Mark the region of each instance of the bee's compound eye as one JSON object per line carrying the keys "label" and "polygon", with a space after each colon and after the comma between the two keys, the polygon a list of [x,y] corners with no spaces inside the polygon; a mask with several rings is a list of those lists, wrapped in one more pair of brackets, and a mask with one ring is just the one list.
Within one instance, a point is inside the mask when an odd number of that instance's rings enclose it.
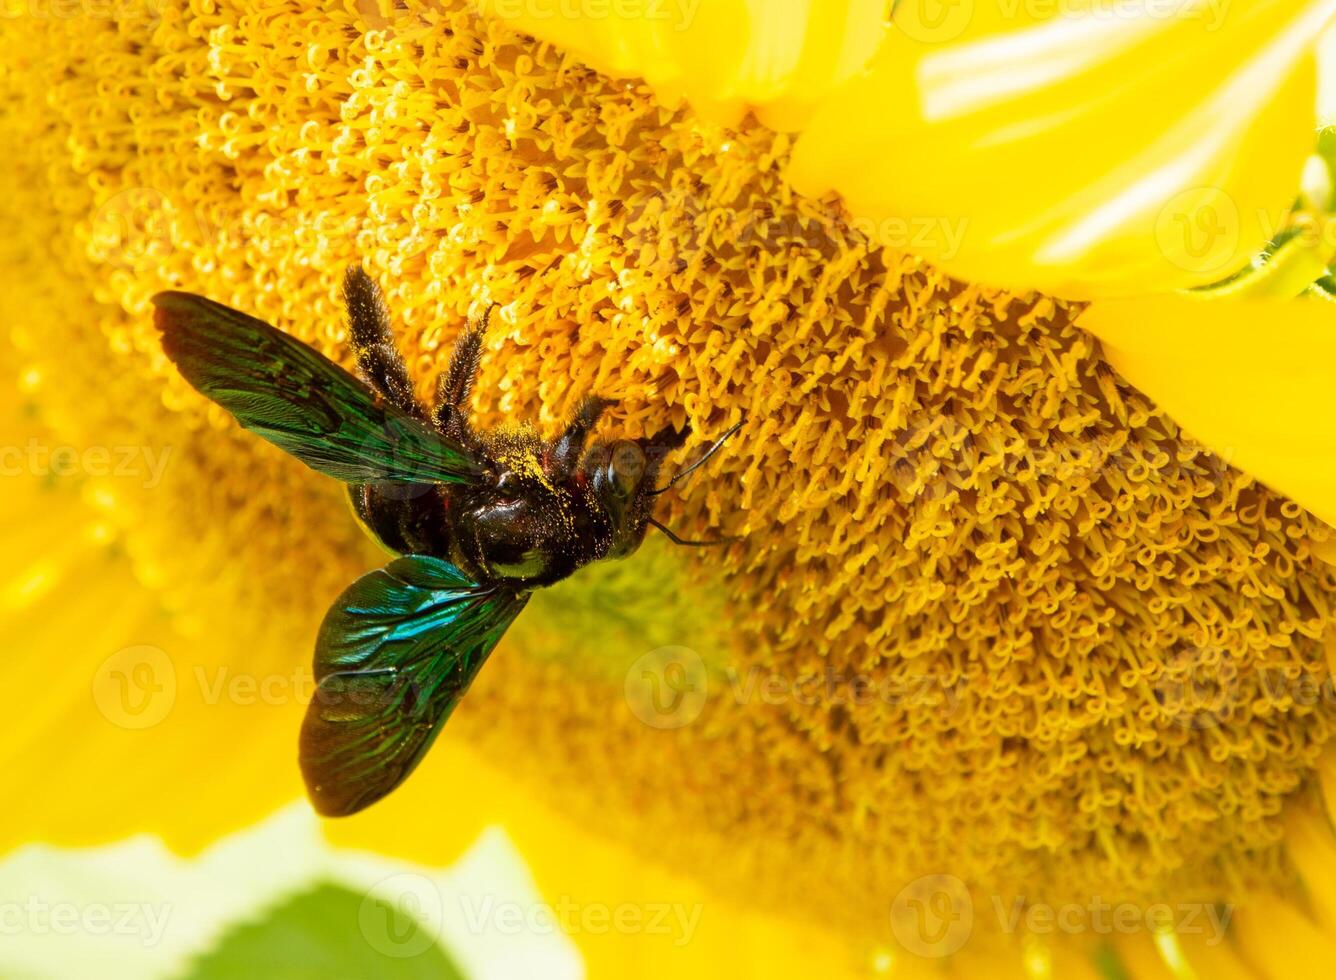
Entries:
{"label": "bee's compound eye", "polygon": [[643,478],[646,466],[644,452],[637,444],[627,441],[620,441],[613,444],[608,465],[613,484],[622,497],[631,496]]}
{"label": "bee's compound eye", "polygon": [[517,475],[514,471],[508,470],[501,474],[496,483],[496,489],[503,494],[511,494],[516,492],[519,488],[519,479]]}

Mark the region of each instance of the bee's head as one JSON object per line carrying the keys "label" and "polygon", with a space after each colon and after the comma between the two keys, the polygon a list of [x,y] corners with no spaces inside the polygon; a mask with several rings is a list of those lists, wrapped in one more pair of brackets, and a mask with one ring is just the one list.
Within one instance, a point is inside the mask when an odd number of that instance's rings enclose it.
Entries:
{"label": "bee's head", "polygon": [[565,437],[552,444],[543,443],[526,430],[492,433],[486,438],[490,477],[472,490],[459,515],[460,544],[469,561],[492,577],[527,587],[547,585],[566,577],[579,567],[599,559],[626,557],[641,544],[652,516],[655,479],[665,455],[682,444],[688,433],[665,429],[646,439],[597,442],[585,450],[582,444],[600,406],[595,404],[587,421],[577,420]]}
{"label": "bee's head", "polygon": [[608,523],[609,537],[607,549],[601,557],[616,559],[628,556],[641,545],[652,518],[656,480],[664,458],[683,444],[689,435],[689,427],[681,430],[663,429],[651,437],[633,440],[621,439],[594,443],[586,452],[580,464],[580,482],[585,484]]}
{"label": "bee's head", "polygon": [[458,544],[468,562],[492,577],[526,588],[552,584],[594,560],[624,558],[638,549],[650,526],[657,526],[677,544],[723,543],[683,541],[653,518],[654,498],[705,462],[742,424],[737,423],[696,460],[661,486],[656,485],[664,459],[687,440],[690,430],[663,429],[646,438],[599,441],[585,448],[589,434],[608,403],[596,397],[583,403],[562,438],[546,444],[529,433],[491,435],[486,442],[490,478],[471,490],[458,515]]}

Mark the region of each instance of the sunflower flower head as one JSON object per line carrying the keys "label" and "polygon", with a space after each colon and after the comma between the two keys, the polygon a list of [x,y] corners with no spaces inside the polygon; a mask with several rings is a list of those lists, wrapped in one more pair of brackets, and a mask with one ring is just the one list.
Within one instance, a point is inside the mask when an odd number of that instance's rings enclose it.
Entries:
{"label": "sunflower flower head", "polygon": [[[1116,369],[1064,299],[951,279],[943,268],[994,283],[993,230],[971,224],[956,262],[877,237],[823,187],[832,159],[886,158],[850,107],[875,103],[911,62],[873,63],[853,28],[877,17],[853,3],[808,43],[729,49],[740,71],[725,94],[658,34],[601,43],[609,74],[516,30],[515,20],[462,3],[313,5],[198,0],[139,19],[16,20],[0,31],[0,133],[25,149],[2,174],[6,274],[25,288],[0,295],[22,406],[64,442],[171,446],[171,464],[151,487],[89,474],[80,490],[172,627],[177,678],[229,664],[261,673],[291,672],[333,594],[373,562],[336,489],[238,430],[169,369],[150,321],[150,295],[185,288],[250,312],[349,364],[337,286],[346,266],[359,262],[383,285],[410,370],[425,399],[464,323],[496,304],[473,409],[482,424],[527,417],[550,435],[587,393],[617,399],[607,429],[638,437],[669,424],[711,437],[745,416],[754,421],[664,514],[685,535],[746,534],[745,542],[707,557],[658,545],[535,599],[443,737],[468,742],[577,821],[621,842],[671,841],[671,863],[768,909],[812,909],[864,951],[904,941],[895,924],[924,882],[1033,903],[1232,901],[1264,891],[1293,896],[1304,886],[1286,847],[1290,801],[1319,769],[1333,704],[1295,696],[1300,682],[1326,683],[1336,581],[1326,524],[1235,466],[1227,446],[1209,450]],[[1006,141],[1009,115],[989,110],[995,131],[900,115],[916,146],[960,146],[990,135],[988,172],[1012,190],[975,180],[979,156],[893,154],[904,181],[871,167],[841,190],[868,214],[938,214],[938,233],[989,195],[1036,214],[1035,237],[1090,230],[1032,207],[1043,181],[1081,185],[1096,164],[1115,175],[1091,115],[1074,158],[1048,147],[1044,172]],[[457,792],[446,763],[429,761],[405,790],[338,833],[409,849]],[[189,847],[294,793],[293,777],[268,778],[252,804],[219,804],[190,829],[110,788],[137,822]],[[670,660],[700,682],[700,695],[661,719],[636,700],[638,677],[666,678]],[[155,731],[192,745],[245,723],[183,702]],[[1021,949],[978,914],[977,928],[1056,976],[1073,948],[1043,941]],[[1056,285],[1117,252],[1103,239],[1031,285]],[[1214,956],[1145,934],[1118,956]],[[903,204],[912,168],[952,166],[929,196]],[[1206,84],[1155,105],[1167,139],[1189,139],[1169,123]],[[660,53],[640,73],[686,102],[624,79],[643,43]],[[51,787],[45,818],[86,789],[71,779]],[[714,5],[703,25],[730,45],[728,5]],[[253,733],[280,740],[293,714],[276,711]],[[978,114],[975,67],[952,78]],[[35,745],[68,722],[54,712],[31,729]],[[690,87],[709,84],[718,112],[701,111]],[[1117,61],[1079,67],[1109,82],[1123,70]],[[1311,76],[1276,72],[1277,99]],[[1034,70],[1069,69],[1056,43]],[[1275,44],[1301,20],[1274,15]],[[741,110],[773,103],[769,126]],[[1055,118],[1071,106],[1043,87]],[[1144,95],[1159,75],[1134,75]]]}

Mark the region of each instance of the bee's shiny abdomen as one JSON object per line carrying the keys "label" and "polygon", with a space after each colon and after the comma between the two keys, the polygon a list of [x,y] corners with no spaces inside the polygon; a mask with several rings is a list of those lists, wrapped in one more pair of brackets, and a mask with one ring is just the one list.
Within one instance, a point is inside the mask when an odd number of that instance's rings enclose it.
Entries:
{"label": "bee's shiny abdomen", "polygon": [[424,554],[448,559],[451,555],[451,538],[447,512],[448,502],[442,490],[434,485],[409,484],[363,484],[348,486],[349,499],[356,519],[369,536],[392,554]]}

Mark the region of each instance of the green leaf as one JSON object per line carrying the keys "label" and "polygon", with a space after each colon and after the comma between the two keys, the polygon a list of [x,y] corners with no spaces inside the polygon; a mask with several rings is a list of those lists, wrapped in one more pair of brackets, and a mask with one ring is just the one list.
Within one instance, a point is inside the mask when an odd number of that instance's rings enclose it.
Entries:
{"label": "green leaf", "polygon": [[238,925],[220,937],[213,950],[196,960],[180,980],[435,980],[462,980],[462,974],[428,933],[411,916],[380,899],[330,884],[321,884],[270,910],[261,920]]}
{"label": "green leaf", "polygon": [[1104,943],[1095,951],[1095,967],[1098,975],[1106,980],[1128,980],[1129,975],[1116,951],[1109,944]]}

